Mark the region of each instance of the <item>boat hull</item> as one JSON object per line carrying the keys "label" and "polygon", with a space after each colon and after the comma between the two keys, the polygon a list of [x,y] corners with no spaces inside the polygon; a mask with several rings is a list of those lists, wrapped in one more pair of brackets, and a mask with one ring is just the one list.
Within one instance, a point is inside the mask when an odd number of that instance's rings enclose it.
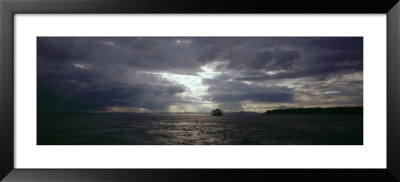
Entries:
{"label": "boat hull", "polygon": [[211,111],[211,116],[222,116],[223,114],[222,110],[215,110]]}

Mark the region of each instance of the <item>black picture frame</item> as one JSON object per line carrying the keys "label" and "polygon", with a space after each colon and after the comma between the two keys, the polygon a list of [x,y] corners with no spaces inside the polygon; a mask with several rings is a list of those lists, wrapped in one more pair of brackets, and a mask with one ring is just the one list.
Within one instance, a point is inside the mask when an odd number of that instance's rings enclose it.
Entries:
{"label": "black picture frame", "polygon": [[[305,0],[301,1],[287,0],[249,0],[245,1],[233,0],[145,0],[79,0],[0,0],[0,128],[0,179],[7,181],[222,181],[227,181],[232,179],[246,181],[400,181],[400,127],[399,96],[400,86],[399,82],[400,74],[400,29],[400,3],[396,0],[379,1],[337,0]],[[14,169],[14,162],[14,19],[14,15],[24,13],[202,13],[313,13],[381,13],[387,15],[387,169],[382,169]]]}

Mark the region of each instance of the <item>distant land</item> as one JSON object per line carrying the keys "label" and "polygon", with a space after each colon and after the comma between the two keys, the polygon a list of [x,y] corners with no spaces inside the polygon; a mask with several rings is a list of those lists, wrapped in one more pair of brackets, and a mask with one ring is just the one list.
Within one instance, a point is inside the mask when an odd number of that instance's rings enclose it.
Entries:
{"label": "distant land", "polygon": [[258,114],[262,114],[258,112],[241,111],[238,112],[225,112],[224,114],[228,115],[232,114],[233,115],[240,114],[247,115]]}
{"label": "distant land", "polygon": [[362,115],[363,113],[363,107],[361,106],[357,107],[340,107],[320,108],[295,108],[281,109],[269,110],[264,113],[265,114],[323,114],[342,115],[340,114],[347,115],[353,114]]}

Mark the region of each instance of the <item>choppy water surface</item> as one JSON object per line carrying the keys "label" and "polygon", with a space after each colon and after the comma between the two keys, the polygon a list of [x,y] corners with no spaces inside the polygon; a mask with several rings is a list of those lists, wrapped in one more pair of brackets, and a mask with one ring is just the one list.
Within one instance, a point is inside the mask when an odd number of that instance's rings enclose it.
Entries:
{"label": "choppy water surface", "polygon": [[45,113],[38,113],[38,145],[50,145],[54,144],[69,145],[283,145],[363,145],[363,119],[361,115],[238,115],[227,115],[216,117],[205,114],[181,114],[177,115],[157,114],[109,114]]}

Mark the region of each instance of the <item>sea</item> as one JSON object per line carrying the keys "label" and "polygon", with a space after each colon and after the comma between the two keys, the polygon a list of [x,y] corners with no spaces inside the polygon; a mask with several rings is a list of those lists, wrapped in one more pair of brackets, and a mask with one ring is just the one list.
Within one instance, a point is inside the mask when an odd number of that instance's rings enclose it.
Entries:
{"label": "sea", "polygon": [[142,114],[120,113],[38,113],[37,122],[37,145],[363,145],[363,115],[279,115],[249,114],[228,114],[221,116],[210,116],[210,114]]}

